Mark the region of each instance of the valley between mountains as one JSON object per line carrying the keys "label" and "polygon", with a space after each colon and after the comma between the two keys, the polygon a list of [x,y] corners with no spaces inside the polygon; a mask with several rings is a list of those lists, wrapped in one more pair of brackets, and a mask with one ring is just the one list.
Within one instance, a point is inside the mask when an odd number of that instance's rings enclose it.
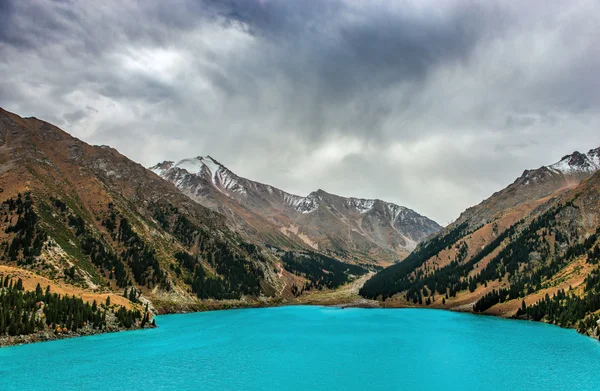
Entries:
{"label": "valley between mountains", "polygon": [[320,189],[301,196],[239,176],[210,155],[161,162],[147,169],[109,146],[90,146],[49,123],[33,118],[23,118],[0,108],[0,345],[152,326],[153,314],[239,307],[290,304],[349,305],[371,307],[420,307],[441,308],[550,322],[597,337],[600,305],[600,148],[566,155],[555,164],[527,171],[512,184],[462,213],[453,224],[443,227],[407,207],[383,201],[339,196]]}

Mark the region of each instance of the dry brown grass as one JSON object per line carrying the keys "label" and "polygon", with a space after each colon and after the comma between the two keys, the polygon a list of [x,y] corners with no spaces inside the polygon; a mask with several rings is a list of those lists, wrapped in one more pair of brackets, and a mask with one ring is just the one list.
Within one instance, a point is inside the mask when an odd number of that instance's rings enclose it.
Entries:
{"label": "dry brown grass", "polygon": [[0,274],[6,277],[9,277],[16,281],[19,277],[22,279],[25,290],[31,291],[35,290],[38,282],[44,291],[47,286],[50,286],[50,291],[62,295],[67,295],[81,297],[83,300],[91,303],[95,300],[99,303],[104,303],[107,297],[110,297],[111,303],[121,305],[130,308],[134,306],[132,302],[120,295],[112,293],[89,292],[81,288],[58,281],[54,281],[26,270],[10,266],[0,265]]}

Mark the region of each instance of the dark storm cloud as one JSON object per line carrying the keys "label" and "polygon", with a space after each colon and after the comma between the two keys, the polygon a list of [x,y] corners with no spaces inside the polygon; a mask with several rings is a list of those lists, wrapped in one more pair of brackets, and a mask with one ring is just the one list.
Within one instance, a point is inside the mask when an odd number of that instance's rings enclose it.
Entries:
{"label": "dark storm cloud", "polygon": [[88,2],[33,0],[3,0],[0,9],[0,105],[23,115],[33,115],[53,122],[89,142],[111,145],[146,166],[158,161],[210,153],[239,174],[303,194],[319,188],[345,195],[377,197],[410,206],[444,223],[457,216],[460,211],[511,182],[523,170],[552,162],[574,149],[587,149],[598,145],[600,86],[599,6],[593,1],[554,2],[448,1],[269,0]]}

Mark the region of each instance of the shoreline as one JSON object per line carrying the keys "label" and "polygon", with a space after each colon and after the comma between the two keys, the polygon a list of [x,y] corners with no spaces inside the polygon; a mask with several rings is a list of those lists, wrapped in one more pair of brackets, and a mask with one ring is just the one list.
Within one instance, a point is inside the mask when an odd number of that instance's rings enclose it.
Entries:
{"label": "shoreline", "polygon": [[[289,306],[314,306],[343,309],[351,308],[370,309],[420,309],[446,311],[469,314],[477,316],[485,316],[508,320],[514,320],[541,323],[558,327],[567,330],[573,330],[583,336],[599,341],[598,337],[579,332],[575,327],[565,327],[547,322],[513,317],[509,317],[486,313],[476,313],[463,308],[435,308],[420,306],[382,306],[380,302],[364,299],[359,301],[334,303],[302,302],[279,302],[229,303],[202,303],[188,307],[182,306],[175,310],[165,310],[160,307],[155,316],[163,316],[206,312],[244,309],[273,308]],[[14,336],[0,336],[0,348],[23,345],[89,336],[156,328],[161,326],[149,326],[142,328],[112,328],[108,330],[102,330],[88,329],[81,331],[57,334],[52,331],[42,331],[34,334]]]}
{"label": "shoreline", "polygon": [[139,327],[127,329],[123,327],[119,328],[112,328],[109,330],[86,329],[77,331],[58,334],[51,330],[41,331],[32,334],[11,336],[6,335],[0,337],[0,349],[7,347],[17,346],[68,339],[104,334],[108,334],[131,331],[156,328],[158,326],[152,326],[150,325],[143,328]]}

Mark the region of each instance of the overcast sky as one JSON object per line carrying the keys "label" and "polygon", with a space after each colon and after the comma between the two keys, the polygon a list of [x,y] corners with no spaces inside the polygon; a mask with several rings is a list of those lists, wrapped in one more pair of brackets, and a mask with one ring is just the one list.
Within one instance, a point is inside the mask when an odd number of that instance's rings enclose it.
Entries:
{"label": "overcast sky", "polygon": [[600,3],[596,1],[449,1],[270,0],[206,1],[180,0],[100,1],[0,0],[0,106],[23,116],[35,116],[55,124],[91,144],[109,144],[146,167],[160,161],[209,154],[239,174],[304,196],[317,188],[345,196],[379,198],[409,207],[445,225],[462,211],[512,182],[523,170],[551,163],[574,150],[585,151],[600,144]]}

